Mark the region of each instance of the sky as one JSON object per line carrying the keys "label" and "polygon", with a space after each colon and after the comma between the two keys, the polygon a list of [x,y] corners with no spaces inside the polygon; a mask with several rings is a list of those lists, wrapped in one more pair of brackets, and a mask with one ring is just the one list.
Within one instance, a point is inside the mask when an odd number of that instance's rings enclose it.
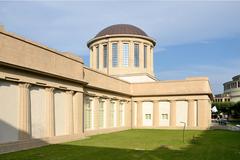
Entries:
{"label": "sky", "polygon": [[154,49],[154,70],[156,77],[160,80],[175,80],[182,79],[193,76],[209,76],[213,94],[223,93],[223,83],[230,80],[235,75],[240,74],[240,1],[142,1],[133,0],[129,1],[125,0],[117,1],[102,0],[94,1],[88,1],[0,1],[0,23],[8,31],[62,52],[69,51],[83,58],[85,65],[89,66],[89,50],[86,45],[87,41],[94,37],[100,31],[106,27],[115,24],[131,24],[137,26],[146,32],[148,35],[156,40],[157,44]]}

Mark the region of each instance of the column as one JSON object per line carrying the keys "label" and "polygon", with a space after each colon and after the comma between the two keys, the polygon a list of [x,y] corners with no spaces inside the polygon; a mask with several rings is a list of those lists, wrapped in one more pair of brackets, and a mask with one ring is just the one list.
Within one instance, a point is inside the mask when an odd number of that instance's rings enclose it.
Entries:
{"label": "column", "polygon": [[187,126],[190,127],[194,127],[195,120],[194,113],[195,109],[194,111],[194,100],[188,100],[188,117]]}
{"label": "column", "polygon": [[75,132],[74,131],[73,125],[74,127],[73,120],[73,97],[74,91],[68,91],[65,93],[67,93],[68,101],[67,109],[68,111],[67,116],[66,116],[68,121],[67,130],[70,136],[71,135]]}
{"label": "column", "polygon": [[137,125],[138,129],[140,127],[142,127],[142,103],[143,102],[139,101],[137,103]]}
{"label": "column", "polygon": [[96,66],[96,46],[93,46],[92,59],[92,68],[94,69],[98,68]]}
{"label": "column", "polygon": [[83,109],[83,93],[79,92],[76,92],[73,97],[73,118],[74,130],[74,134],[82,134],[83,132],[83,112],[84,114]]}
{"label": "column", "polygon": [[153,101],[153,127],[156,128],[159,126],[159,118],[160,120],[159,115],[159,101]]}
{"label": "column", "polygon": [[202,100],[198,100],[198,126],[201,128],[207,129],[205,128],[209,127],[209,114],[211,113],[209,103],[207,99],[200,99]]}
{"label": "column", "polygon": [[170,101],[170,127],[176,127],[176,102],[177,101],[174,100]]}
{"label": "column", "polygon": [[133,41],[130,41],[129,46],[129,68],[133,68],[134,66],[134,45]]}
{"label": "column", "polygon": [[111,121],[110,114],[111,101],[112,100],[108,99],[106,101],[106,116],[105,114],[106,118],[106,128],[110,128],[110,126],[111,122],[109,121]]}
{"label": "column", "polygon": [[120,101],[118,100],[116,100],[116,127],[120,127]]}
{"label": "column", "polygon": [[149,72],[150,74],[151,70],[151,50],[149,45],[147,45],[147,72]]}
{"label": "column", "polygon": [[144,47],[143,43],[139,43],[139,68],[143,69],[144,67]]}
{"label": "column", "polygon": [[123,45],[122,41],[119,41],[118,44],[118,67],[122,67],[123,65],[123,47],[122,49]]}
{"label": "column", "polygon": [[93,110],[94,114],[94,129],[98,129],[99,127],[99,98],[98,97],[94,97],[94,106]]}
{"label": "column", "polygon": [[153,46],[151,46],[150,53],[151,58],[150,56],[151,60],[151,70],[150,70],[153,75],[153,64],[154,66],[153,59]]}
{"label": "column", "polygon": [[54,135],[55,130],[54,121],[54,91],[53,93],[54,89],[55,88],[45,88],[46,98],[46,137],[53,137]]}
{"label": "column", "polygon": [[92,61],[93,57],[93,47],[91,47],[90,50],[90,68],[93,68],[93,59]]}
{"label": "column", "polygon": [[108,65],[107,69],[108,69],[107,73],[108,75],[111,74],[112,64],[112,43],[108,42]]}
{"label": "column", "polygon": [[19,138],[20,140],[27,139],[31,137],[30,124],[31,126],[30,117],[30,94],[29,90],[30,84],[26,83],[21,83],[19,84],[20,94],[20,100],[19,105],[20,103],[19,110],[19,114],[20,112],[19,119]]}
{"label": "column", "polygon": [[99,44],[99,70],[103,70],[103,45],[101,44]]}

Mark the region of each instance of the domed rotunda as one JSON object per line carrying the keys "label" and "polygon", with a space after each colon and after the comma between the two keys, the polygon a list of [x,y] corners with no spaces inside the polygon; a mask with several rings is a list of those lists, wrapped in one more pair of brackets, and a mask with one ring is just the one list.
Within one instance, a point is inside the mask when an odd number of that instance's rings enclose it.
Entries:
{"label": "domed rotunda", "polygon": [[153,49],[156,43],[154,39],[150,37],[141,29],[135,26],[127,24],[117,24],[108,27],[100,31],[94,38],[90,40],[87,44],[90,50],[90,68],[94,69],[112,76],[114,76],[124,80],[132,83],[143,82],[151,82],[157,80],[154,76],[153,65]]}

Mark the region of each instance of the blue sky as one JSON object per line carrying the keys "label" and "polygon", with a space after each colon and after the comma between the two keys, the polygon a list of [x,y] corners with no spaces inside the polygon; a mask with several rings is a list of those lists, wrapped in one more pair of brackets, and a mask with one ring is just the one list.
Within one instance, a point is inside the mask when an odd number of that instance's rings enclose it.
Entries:
{"label": "blue sky", "polygon": [[183,79],[190,76],[209,76],[214,93],[221,93],[223,89],[222,83],[228,81],[235,75],[240,73],[240,1],[232,2],[220,2],[194,1],[190,2],[174,1],[138,1],[134,0],[130,1],[102,1],[60,1],[14,2],[6,2],[0,1],[0,24],[4,25],[7,31],[12,32],[60,51],[67,51],[72,52],[82,57],[86,65],[89,65],[89,52],[86,46],[86,42],[93,37],[102,29],[110,25],[123,23],[136,25],[142,29],[157,41],[157,45],[154,51],[155,73],[158,79],[165,80]]}

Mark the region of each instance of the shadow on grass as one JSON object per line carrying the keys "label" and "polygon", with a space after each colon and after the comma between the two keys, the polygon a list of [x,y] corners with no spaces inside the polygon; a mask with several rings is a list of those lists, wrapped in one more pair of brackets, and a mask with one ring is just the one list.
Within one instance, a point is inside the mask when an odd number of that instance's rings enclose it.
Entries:
{"label": "shadow on grass", "polygon": [[90,160],[151,160],[180,160],[184,159],[189,160],[206,160],[229,160],[233,159],[234,160],[239,159],[240,155],[240,132],[220,131],[204,131],[200,136],[200,137],[192,139],[189,145],[184,148],[177,150],[171,149],[166,146],[161,146],[153,150],[139,150],[119,148],[110,148],[104,147],[86,146],[66,144],[61,144],[51,145],[39,148],[7,154],[0,155],[0,160],[29,160],[73,160],[77,159]]}

